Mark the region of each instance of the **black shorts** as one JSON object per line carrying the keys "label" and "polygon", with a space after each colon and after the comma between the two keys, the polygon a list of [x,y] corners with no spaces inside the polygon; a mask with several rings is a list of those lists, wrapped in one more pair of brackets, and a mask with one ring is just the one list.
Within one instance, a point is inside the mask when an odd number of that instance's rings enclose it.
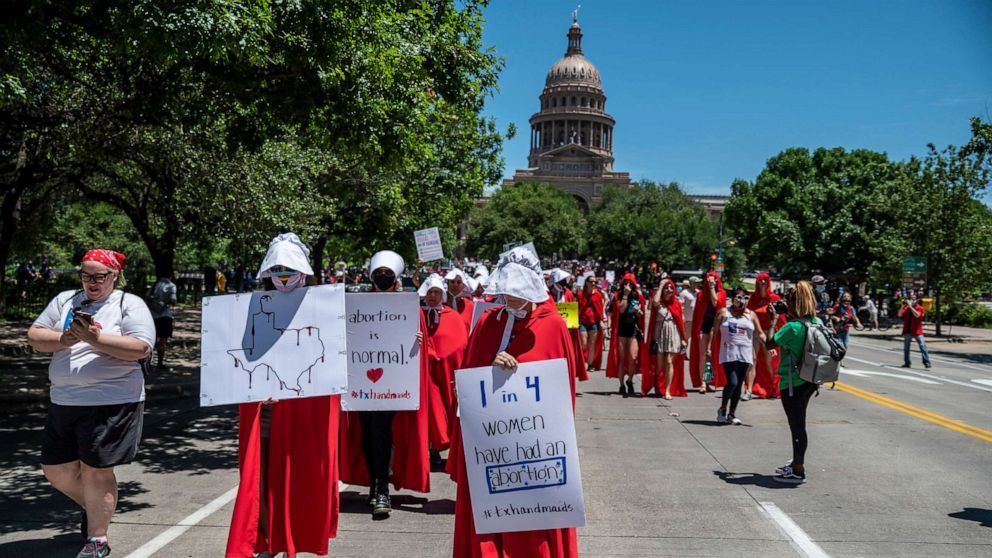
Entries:
{"label": "black shorts", "polygon": [[174,320],[170,317],[162,317],[153,319],[156,331],[156,339],[169,338],[173,337],[173,326]]}
{"label": "black shorts", "polygon": [[142,431],[144,401],[124,404],[87,406],[66,406],[50,403],[42,444],[42,464],[49,465],[64,464],[79,460],[92,468],[107,468],[129,463],[135,458]]}
{"label": "black shorts", "polygon": [[716,312],[711,306],[704,314],[703,320],[702,320],[700,332],[704,335],[708,335],[710,334],[714,324]]}

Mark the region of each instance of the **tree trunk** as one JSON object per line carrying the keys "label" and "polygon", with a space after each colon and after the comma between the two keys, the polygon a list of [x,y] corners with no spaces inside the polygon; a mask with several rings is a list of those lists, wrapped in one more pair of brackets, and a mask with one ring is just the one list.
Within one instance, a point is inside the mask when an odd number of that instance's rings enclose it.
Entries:
{"label": "tree trunk", "polygon": [[6,270],[14,233],[16,230],[19,216],[20,198],[25,190],[19,185],[15,185],[5,193],[0,208],[0,314],[5,313],[6,293]]}
{"label": "tree trunk", "polygon": [[942,323],[941,300],[941,293],[939,288],[935,290],[935,311],[936,317],[935,322],[936,334],[935,332],[936,337],[942,337]]}
{"label": "tree trunk", "polygon": [[318,285],[324,283],[324,270],[323,266],[324,256],[327,240],[327,236],[320,236],[314,244],[312,253],[313,267]]}

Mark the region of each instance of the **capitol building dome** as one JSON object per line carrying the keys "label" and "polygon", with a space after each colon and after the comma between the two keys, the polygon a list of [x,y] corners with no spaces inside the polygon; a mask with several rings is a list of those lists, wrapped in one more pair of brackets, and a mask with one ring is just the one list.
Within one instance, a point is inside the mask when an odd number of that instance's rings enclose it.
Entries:
{"label": "capitol building dome", "polygon": [[540,109],[530,119],[530,147],[527,169],[519,169],[510,182],[538,182],[550,184],[573,194],[582,209],[586,210],[601,199],[602,190],[606,185],[613,184],[627,187],[631,184],[629,174],[613,171],[613,132],[616,121],[605,111],[607,98],[604,91],[600,72],[593,63],[584,56],[582,49],[582,30],[574,13],[573,20],[567,34],[567,48],[565,54],[551,66],[546,76],[544,87],[539,97]]}

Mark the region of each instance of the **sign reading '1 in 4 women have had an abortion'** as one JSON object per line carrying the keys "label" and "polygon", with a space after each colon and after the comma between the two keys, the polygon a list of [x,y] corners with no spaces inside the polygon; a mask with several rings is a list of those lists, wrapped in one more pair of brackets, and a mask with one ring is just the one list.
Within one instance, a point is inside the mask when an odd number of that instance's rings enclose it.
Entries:
{"label": "sign reading '1 in 4 women have had an abortion'", "polygon": [[514,372],[493,366],[459,370],[455,374],[459,401],[463,446],[476,531],[481,534],[576,527],[585,525],[582,489],[567,363],[565,358],[520,364]]}
{"label": "sign reading '1 in 4 women have had an abortion'", "polygon": [[363,293],[346,295],[348,391],[341,398],[343,411],[417,410],[420,400],[420,344],[416,338],[421,323],[418,293]]}

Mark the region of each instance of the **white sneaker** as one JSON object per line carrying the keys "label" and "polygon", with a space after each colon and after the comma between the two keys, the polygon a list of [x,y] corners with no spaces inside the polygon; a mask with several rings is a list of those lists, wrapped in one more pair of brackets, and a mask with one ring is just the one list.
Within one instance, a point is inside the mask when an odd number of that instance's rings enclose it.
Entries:
{"label": "white sneaker", "polygon": [[785,473],[787,469],[788,470],[791,470],[791,465],[793,461],[792,459],[788,459],[783,466],[781,466],[776,469],[776,473],[781,474]]}
{"label": "white sneaker", "polygon": [[740,399],[743,401],[748,401],[752,399],[752,395],[750,391],[744,391],[742,394]]}
{"label": "white sneaker", "polygon": [[718,411],[716,422],[720,424],[728,424],[729,420],[725,410],[721,408]]}
{"label": "white sneaker", "polygon": [[728,422],[733,425],[738,425],[742,424],[742,421],[732,414],[731,414],[726,418],[728,418]]}
{"label": "white sneaker", "polygon": [[806,482],[805,474],[801,475],[795,473],[790,465],[785,467],[785,471],[780,474],[780,475],[773,477],[773,480],[780,483],[789,484],[802,484]]}

